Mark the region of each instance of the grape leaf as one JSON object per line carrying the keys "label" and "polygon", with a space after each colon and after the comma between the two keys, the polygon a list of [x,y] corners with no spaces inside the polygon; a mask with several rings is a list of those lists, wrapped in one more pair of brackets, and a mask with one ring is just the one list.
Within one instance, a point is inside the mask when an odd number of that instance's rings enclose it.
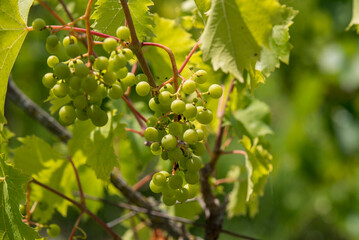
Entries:
{"label": "grape leaf", "polygon": [[[192,38],[191,40],[191,35],[184,30],[178,25],[175,24],[175,21],[159,17],[157,14],[154,18],[156,24],[154,30],[156,36],[151,41],[162,44],[170,48],[174,54],[177,64],[181,64],[185,60],[186,56],[190,51],[196,42]],[[167,53],[162,49],[152,46],[148,46],[144,51],[146,59],[151,63],[155,63],[151,67],[156,77],[158,77],[162,81],[166,78],[170,78],[173,74],[170,59]]]}
{"label": "grape leaf", "polygon": [[247,156],[238,166],[233,167],[232,171],[229,172],[228,177],[231,178],[237,179],[233,189],[229,196],[229,203],[227,207],[228,216],[232,217],[236,215],[246,214],[248,206],[250,215],[252,217],[258,212],[258,202],[259,196],[263,195],[263,190],[269,174],[272,170],[272,155],[261,145],[259,145],[259,141],[257,137],[253,141],[248,137],[244,135],[240,142],[245,149]]}
{"label": "grape leaf", "polygon": [[91,123],[90,119],[86,121],[75,121],[74,127],[73,130],[73,135],[71,139],[70,139],[68,143],[69,155],[74,156],[77,150],[83,150],[83,152],[84,152],[86,144],[89,140],[90,135],[91,133],[95,128],[95,126]]}
{"label": "grape leaf", "polygon": [[[116,0],[100,0],[96,2],[96,7],[94,12],[91,17],[95,21],[92,27],[96,30],[109,35],[116,36],[116,31],[118,27],[125,25],[125,16],[120,1]],[[154,23],[153,21],[153,17],[148,10],[148,7],[153,5],[153,2],[150,0],[129,0],[128,4],[137,35],[140,41],[144,40],[148,36],[154,36],[153,31],[152,33]]]}
{"label": "grape leaf", "polygon": [[22,220],[22,217],[19,210],[19,204],[22,203],[25,198],[25,192],[26,184],[30,179],[19,171],[11,166],[5,163],[4,155],[0,155],[0,235],[2,239],[9,240],[7,239],[14,240],[23,239],[30,240],[35,239],[39,237],[35,230],[26,225]]}
{"label": "grape leaf", "polygon": [[33,1],[34,0],[18,0],[19,11],[22,18],[25,24],[27,24],[28,16],[31,5],[32,7]]}
{"label": "grape leaf", "polygon": [[353,0],[352,17],[351,21],[348,26],[347,29],[348,31],[353,25],[357,26],[357,31],[359,34],[359,29],[357,25],[359,24],[359,0]]}
{"label": "grape leaf", "polygon": [[226,73],[230,73],[242,81],[241,72],[245,69],[249,70],[252,65],[253,69],[259,59],[262,46],[267,46],[269,42],[273,26],[281,22],[281,5],[275,0],[257,0],[253,1],[237,0],[213,0],[211,8],[209,18],[201,38],[204,61],[211,60],[213,66],[215,70],[220,69]]}
{"label": "grape leaf", "polygon": [[195,2],[200,13],[204,23],[206,22],[206,12],[210,9],[211,3],[211,1],[209,0],[195,0]]}
{"label": "grape leaf", "polygon": [[13,150],[15,167],[22,170],[25,173],[30,175],[35,174],[48,167],[48,161],[56,159],[61,158],[61,154],[53,148],[47,143],[43,140],[35,136],[26,136],[28,137],[18,139],[23,145]]}
{"label": "grape leaf", "polygon": [[0,43],[1,41],[0,50],[0,117],[0,123],[5,123],[4,110],[5,95],[6,95],[8,79],[10,72],[28,31],[27,30],[25,22],[27,13],[26,12],[27,6],[33,1],[23,1],[21,7],[21,14],[20,14],[17,0],[9,0],[7,1],[0,1]]}

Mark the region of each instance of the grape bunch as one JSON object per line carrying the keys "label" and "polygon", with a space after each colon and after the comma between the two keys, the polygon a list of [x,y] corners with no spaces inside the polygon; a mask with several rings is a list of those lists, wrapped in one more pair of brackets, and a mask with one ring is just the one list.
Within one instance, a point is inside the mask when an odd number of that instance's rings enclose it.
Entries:
{"label": "grape bunch", "polygon": [[[150,183],[150,189],[155,193],[162,193],[162,197],[164,204],[171,206],[177,202],[183,202],[191,198],[195,197],[199,189],[199,171],[202,166],[201,156],[207,151],[203,142],[205,139],[205,133],[201,126],[208,124],[213,120],[213,115],[211,111],[204,106],[206,102],[202,100],[202,95],[208,95],[215,99],[221,97],[223,93],[222,87],[216,84],[211,85],[207,92],[201,94],[197,88],[197,84],[202,84],[206,82],[208,77],[207,72],[203,70],[199,70],[189,79],[184,79],[182,83],[176,92],[172,85],[168,84],[162,87],[159,92],[158,96],[153,97],[149,102],[150,109],[154,111],[154,116],[148,119],[147,123],[147,127],[144,132],[144,136],[148,142],[152,153],[155,155],[161,155],[161,159],[171,161],[173,165],[173,174],[163,171],[154,174]],[[188,102],[186,96],[196,94],[200,99],[196,97]]]}

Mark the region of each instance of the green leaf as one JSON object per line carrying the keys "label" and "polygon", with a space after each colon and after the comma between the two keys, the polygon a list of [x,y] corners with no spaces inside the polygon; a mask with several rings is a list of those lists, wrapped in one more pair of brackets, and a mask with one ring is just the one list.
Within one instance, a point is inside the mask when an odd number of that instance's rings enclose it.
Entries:
{"label": "green leaf", "polygon": [[67,94],[65,97],[61,98],[56,97],[51,90],[48,97],[45,101],[46,102],[50,101],[49,102],[51,103],[50,112],[53,115],[63,106],[69,103],[72,99]]}
{"label": "green leaf", "polygon": [[253,139],[257,137],[261,137],[269,134],[273,134],[273,130],[269,127],[270,117],[270,110],[267,104],[261,101],[254,98],[250,98],[248,104],[241,109],[239,109],[233,112],[231,111],[227,111],[225,117],[230,123],[234,129],[239,138],[244,134],[249,135]]}
{"label": "green leaf", "polygon": [[[174,55],[177,63],[177,67],[179,67],[185,59],[187,55],[196,42],[191,38],[191,35],[184,30],[178,25],[176,25],[175,21],[159,17],[157,14],[154,18],[156,25],[154,29],[155,36],[151,41],[162,44],[170,48]],[[159,78],[162,81],[168,78],[172,77],[173,73],[169,56],[163,49],[152,46],[148,46],[144,51],[146,59],[151,63],[151,68],[153,71],[155,76]]]}
{"label": "green leaf", "polygon": [[[353,0],[352,17],[351,21],[348,26],[347,29],[348,31],[352,26],[357,25],[359,24],[359,0]],[[357,27],[357,32],[359,32],[359,30]]]}
{"label": "green leaf", "polygon": [[0,158],[0,236],[2,236],[2,239],[8,240],[14,240],[23,239],[30,240],[35,239],[39,237],[35,230],[26,225],[22,220],[22,217],[19,210],[19,205],[24,202],[26,185],[30,179],[19,171],[11,166],[5,163],[4,155],[1,155]]}
{"label": "green leaf", "polygon": [[107,181],[109,180],[110,174],[114,167],[118,165],[117,157],[114,152],[113,142],[114,140],[114,135],[112,131],[106,136],[98,129],[94,131],[92,140],[87,143],[85,155],[87,156],[87,162],[90,167],[95,171],[97,178]]}
{"label": "green leaf", "polygon": [[211,5],[211,1],[209,0],[195,0],[195,2],[200,13],[204,23],[206,22],[206,17],[207,19],[206,14],[208,10],[209,10]]}
{"label": "green leaf", "polygon": [[284,18],[282,23],[273,27],[272,35],[269,42],[269,47],[263,47],[261,54],[261,59],[258,63],[256,67],[264,73],[268,77],[274,70],[280,66],[280,60],[286,64],[290,63],[289,62],[289,54],[292,46],[289,42],[290,37],[289,32],[289,28],[293,23],[293,19],[298,12],[292,8],[288,7],[283,7],[283,14]]}
{"label": "green leaf", "polygon": [[32,7],[33,1],[34,0],[18,0],[19,11],[22,18],[25,24],[27,24],[28,16],[31,5]]}
{"label": "green leaf", "polygon": [[[0,1],[0,67],[0,123],[5,123],[4,112],[4,107],[5,97],[7,89],[8,78],[16,58],[27,34],[27,30],[26,25],[24,21],[26,13],[26,6],[31,1],[26,1],[27,4],[22,4],[21,11],[20,15],[17,0],[10,0],[6,1]],[[21,14],[25,16],[22,17]]]}
{"label": "green leaf", "polygon": [[90,120],[86,120],[88,121],[75,121],[72,138],[68,141],[68,147],[70,156],[74,156],[78,149],[79,150],[83,150],[84,153],[85,151],[85,147],[88,142],[90,137],[91,132],[95,129],[95,127]]}
{"label": "green leaf", "polygon": [[203,52],[205,61],[210,59],[215,70],[220,69],[226,73],[230,73],[240,80],[242,79],[241,74],[244,69],[248,70],[252,65],[253,69],[260,56],[261,48],[268,45],[273,26],[281,21],[281,5],[275,0],[256,0],[252,1],[238,0],[213,0],[208,21],[201,39]]}
{"label": "green leaf", "polygon": [[[96,7],[94,12],[91,17],[95,21],[92,27],[96,30],[109,35],[116,36],[116,31],[118,27],[125,25],[125,16],[120,1],[108,0],[100,0],[96,2]],[[153,31],[152,33],[154,23],[153,22],[153,17],[150,13],[148,7],[153,5],[153,2],[150,0],[129,0],[128,4],[137,35],[140,41],[144,40],[148,36],[154,36]]]}
{"label": "green leaf", "polygon": [[61,154],[58,152],[47,143],[43,140],[35,136],[26,136],[28,137],[18,139],[23,145],[13,150],[15,167],[22,170],[25,173],[30,175],[35,174],[48,167],[48,161],[57,159],[61,158]]}

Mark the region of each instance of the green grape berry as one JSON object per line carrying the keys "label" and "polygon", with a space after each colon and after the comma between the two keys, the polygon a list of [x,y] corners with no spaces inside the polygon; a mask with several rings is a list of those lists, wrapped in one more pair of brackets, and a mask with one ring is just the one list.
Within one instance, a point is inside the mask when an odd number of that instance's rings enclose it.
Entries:
{"label": "green grape berry", "polygon": [[124,92],[121,86],[117,84],[114,84],[109,91],[109,97],[113,99],[118,99],[122,97],[124,93]]}
{"label": "green grape berry", "polygon": [[81,82],[81,85],[82,89],[88,93],[90,93],[94,92],[97,88],[98,84],[97,85],[97,81],[94,76],[89,76],[84,78],[83,78]]}
{"label": "green grape berry", "polygon": [[70,89],[79,90],[81,89],[81,83],[82,79],[76,76],[72,76],[69,80],[69,86],[72,88]]}
{"label": "green grape berry", "polygon": [[120,26],[122,27],[117,28],[116,32],[116,36],[120,39],[122,40],[126,40],[128,39],[130,35],[130,31],[128,27],[124,26]]}
{"label": "green grape berry", "polygon": [[162,185],[166,184],[166,177],[163,173],[159,172],[155,174],[154,174],[152,178],[153,183],[158,186],[164,186]]}
{"label": "green grape berry", "polygon": [[207,109],[203,109],[199,111],[198,112],[196,118],[196,120],[202,124],[209,124],[213,119],[213,115],[211,111]]}
{"label": "green grape berry", "polygon": [[103,49],[108,52],[110,52],[115,51],[117,47],[117,43],[116,39],[112,38],[106,38],[103,42]]}
{"label": "green grape berry", "polygon": [[197,142],[194,146],[193,153],[199,156],[202,156],[206,151],[206,149],[203,143],[199,142]]}
{"label": "green grape berry", "polygon": [[133,54],[132,50],[128,48],[124,48],[122,51],[122,54],[127,58],[125,59],[129,60],[133,58]]}
{"label": "green grape berry", "polygon": [[75,58],[79,56],[81,54],[79,45],[77,44],[71,44],[66,47],[66,51],[67,55],[71,58]]}
{"label": "green grape berry", "polygon": [[69,92],[69,87],[67,83],[61,82],[63,83],[56,84],[52,89],[53,92],[56,97],[62,98],[66,96]]}
{"label": "green grape berry", "polygon": [[98,56],[100,57],[96,58],[94,65],[96,69],[101,70],[99,71],[104,70],[108,68],[109,62],[108,58],[103,56]]}
{"label": "green grape berry", "polygon": [[193,156],[193,157],[187,160],[186,165],[187,170],[190,171],[194,172],[199,170],[201,168],[202,162],[199,157]]}
{"label": "green grape berry", "polygon": [[174,113],[179,114],[185,113],[184,112],[186,108],[186,104],[181,100],[177,99],[178,100],[174,100],[171,105],[171,109]]}
{"label": "green grape berry", "polygon": [[184,159],[183,153],[181,149],[179,148],[175,148],[175,149],[168,151],[168,158],[173,162],[177,162],[182,160],[183,159]]}
{"label": "green grape berry", "polygon": [[184,113],[183,114],[187,119],[191,119],[195,118],[197,114],[197,110],[196,106],[195,106],[192,104],[186,104]]}
{"label": "green grape berry", "polygon": [[191,144],[192,144],[198,141],[198,135],[196,131],[192,129],[189,129],[185,131],[183,135],[183,140],[188,143]]}
{"label": "green grape berry", "polygon": [[195,81],[191,80],[186,80],[183,85],[182,87],[183,91],[187,94],[192,94],[196,89],[196,85]]}
{"label": "green grape berry", "polygon": [[174,93],[174,89],[172,85],[169,83],[167,84],[160,89],[160,92],[167,91],[173,94]]}
{"label": "green grape berry", "polygon": [[103,80],[106,85],[110,86],[114,84],[116,82],[117,78],[116,73],[111,71],[108,72],[103,75]]}
{"label": "green grape berry", "polygon": [[65,125],[69,125],[73,123],[76,118],[76,113],[74,107],[73,107],[69,105],[65,105],[60,109],[59,114],[60,121]]}
{"label": "green grape berry", "polygon": [[57,82],[58,81],[54,78],[53,73],[47,73],[43,76],[42,81],[43,85],[47,88],[51,88],[54,87]]}
{"label": "green grape berry", "polygon": [[198,70],[194,75],[194,81],[199,84],[201,84],[205,83],[208,79],[208,73],[204,70]]}
{"label": "green grape berry", "polygon": [[92,123],[96,126],[99,127],[101,127],[107,124],[108,120],[108,116],[106,112],[105,111],[101,109],[101,110],[94,112],[90,118]]}
{"label": "green grape berry", "polygon": [[47,65],[51,68],[55,68],[53,67],[59,63],[59,58],[56,56],[52,55],[50,56],[49,56],[47,60]]}
{"label": "green grape berry", "polygon": [[147,139],[149,141],[156,141],[158,138],[158,130],[156,128],[152,127],[148,127],[144,132],[144,136],[146,140]]}
{"label": "green grape berry", "polygon": [[146,75],[141,73],[141,74],[136,75],[135,81],[137,85],[139,82],[145,81],[143,82],[148,82],[148,79]]}
{"label": "green grape berry", "polygon": [[79,78],[83,78],[87,76],[89,73],[89,69],[85,64],[81,63],[82,64],[77,64],[75,67],[75,75],[79,77]]}
{"label": "green grape berry", "polygon": [[163,203],[168,206],[172,206],[176,203],[176,199],[175,196],[173,196],[163,195],[162,200]]}
{"label": "green grape berry", "polygon": [[173,175],[169,177],[168,183],[170,188],[174,189],[178,189],[182,187],[183,181],[182,177],[176,174],[177,175]]}
{"label": "green grape berry", "polygon": [[155,127],[155,126],[157,123],[157,118],[153,116],[149,118],[148,118],[146,123],[147,127]]}
{"label": "green grape berry", "polygon": [[199,178],[200,178],[198,171],[187,171],[185,174],[185,179],[188,184],[195,184],[199,182]]}
{"label": "green grape berry", "polygon": [[60,225],[55,224],[51,224],[47,230],[47,234],[51,237],[56,237],[60,235],[61,231],[60,227],[58,226]]}
{"label": "green grape berry", "polygon": [[163,186],[159,186],[154,183],[153,180],[151,180],[149,186],[152,192],[157,193],[158,193],[162,192],[163,188]]}
{"label": "green grape berry", "polygon": [[199,192],[200,187],[199,186],[198,184],[193,185],[191,184],[186,184],[185,186],[184,184],[184,189],[185,187],[188,191],[188,199],[194,198]]}
{"label": "green grape berry", "polygon": [[149,93],[151,89],[150,85],[146,82],[143,81],[139,83],[136,86],[136,93],[140,96],[145,96],[149,94],[147,93]]}
{"label": "green grape berry", "polygon": [[168,126],[168,132],[171,134],[175,136],[179,136],[182,135],[182,124],[181,124],[178,122],[171,122]]}
{"label": "green grape berry", "polygon": [[73,101],[74,107],[77,109],[85,109],[87,106],[87,100],[85,96],[83,95],[78,95],[78,97],[77,95]]}
{"label": "green grape berry", "polygon": [[126,86],[132,87],[130,86],[133,86],[135,83],[135,75],[133,73],[129,72],[126,77],[121,79],[121,83],[122,83]]}
{"label": "green grape berry", "polygon": [[88,117],[87,113],[85,109],[80,109],[76,108],[76,110],[75,108],[76,116],[79,120],[84,121],[88,119]]}
{"label": "green grape berry", "polygon": [[53,71],[54,71],[54,75],[59,79],[65,79],[70,76],[71,72],[69,67],[65,64],[63,63],[59,63],[55,65]]}
{"label": "green grape berry", "polygon": [[58,37],[55,35],[49,35],[46,40],[46,45],[52,48],[58,47],[57,46],[59,43],[60,45]]}
{"label": "green grape berry", "polygon": [[65,46],[65,48],[71,44],[77,44],[78,42],[76,37],[71,35],[72,36],[68,36],[64,37],[63,42],[62,41],[64,48]]}
{"label": "green grape berry", "polygon": [[164,136],[161,140],[162,147],[167,150],[171,150],[175,149],[177,145],[177,141],[176,137],[172,136],[174,135],[168,134]]}
{"label": "green grape berry", "polygon": [[32,26],[35,31],[40,31],[45,28],[46,24],[46,22],[41,18],[37,18],[32,22]]}
{"label": "green grape berry", "polygon": [[162,150],[159,143],[157,142],[155,142],[151,144],[150,148],[153,155],[161,155],[162,151]]}
{"label": "green grape berry", "polygon": [[216,84],[214,84],[210,86],[208,91],[211,97],[217,99],[221,97],[223,93],[223,89],[220,85]]}
{"label": "green grape berry", "polygon": [[198,141],[200,141],[204,139],[204,131],[201,129],[196,129],[196,131],[198,135]]}
{"label": "green grape berry", "polygon": [[180,202],[182,203],[186,201],[187,200],[189,195],[189,191],[185,188],[179,188],[181,189],[177,189],[175,192],[175,199]]}
{"label": "green grape berry", "polygon": [[125,67],[123,67],[116,71],[116,75],[118,79],[122,79],[126,77],[128,73],[128,69]]}

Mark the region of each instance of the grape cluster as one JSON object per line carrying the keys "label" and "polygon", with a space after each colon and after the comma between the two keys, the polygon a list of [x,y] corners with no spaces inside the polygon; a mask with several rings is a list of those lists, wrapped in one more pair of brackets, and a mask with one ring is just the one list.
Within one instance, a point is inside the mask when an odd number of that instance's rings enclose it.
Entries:
{"label": "grape cluster", "polygon": [[[148,119],[146,129],[143,134],[149,144],[151,151],[154,155],[161,155],[162,160],[170,160],[173,164],[173,171],[171,175],[167,171],[162,171],[154,174],[150,183],[150,189],[155,193],[162,193],[163,201],[165,205],[174,205],[176,201],[183,202],[197,195],[199,187],[199,171],[202,166],[202,161],[200,157],[207,151],[203,142],[205,138],[205,133],[200,125],[209,124],[213,119],[213,115],[211,111],[205,107],[202,95],[208,95],[213,98],[218,98],[222,96],[223,91],[222,87],[216,84],[211,85],[208,91],[202,94],[197,90],[197,85],[207,82],[207,72],[203,70],[199,70],[189,79],[183,81],[183,83],[176,92],[172,85],[168,84],[162,87],[159,92],[158,96],[153,97],[149,102],[149,108],[155,112],[154,116]],[[183,97],[194,93],[200,97],[200,101],[197,97],[189,101]],[[195,122],[201,123],[196,125]]]}
{"label": "grape cluster", "polygon": [[[125,48],[120,42],[113,38],[106,38],[102,45],[104,50],[109,53],[109,57],[104,56],[100,56],[96,58],[89,56],[87,65],[83,62],[88,58],[83,55],[76,36],[67,36],[63,39],[61,44],[58,38],[55,34],[51,34],[46,41],[46,50],[52,55],[48,57],[47,62],[48,66],[53,69],[53,72],[47,73],[43,76],[42,81],[43,85],[50,89],[50,94],[56,98],[63,98],[67,96],[71,98],[70,102],[60,108],[59,113],[60,122],[64,125],[71,125],[76,119],[83,120],[90,119],[95,126],[104,126],[108,121],[108,116],[102,105],[104,99],[108,97],[112,99],[118,99],[122,97],[127,88],[137,84],[138,92],[140,96],[146,96],[150,91],[150,87],[144,74],[140,74],[136,76],[127,69],[127,62],[133,58],[133,53],[129,48]],[[129,31],[127,27],[120,27],[117,31],[117,36],[121,39],[128,39],[129,35]],[[61,63],[57,55],[61,50],[62,46],[66,49],[66,53],[70,59]],[[38,30],[42,25],[36,27]]]}

